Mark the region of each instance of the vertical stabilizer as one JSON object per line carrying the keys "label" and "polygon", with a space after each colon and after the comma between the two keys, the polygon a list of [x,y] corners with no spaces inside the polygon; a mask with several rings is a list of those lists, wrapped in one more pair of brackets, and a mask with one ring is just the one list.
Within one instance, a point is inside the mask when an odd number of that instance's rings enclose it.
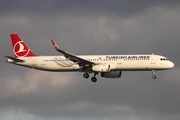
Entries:
{"label": "vertical stabilizer", "polygon": [[18,34],[10,34],[11,39],[12,43],[12,44],[14,55],[16,58],[23,57],[27,57],[36,56],[36,54],[34,54],[26,44],[20,37]]}

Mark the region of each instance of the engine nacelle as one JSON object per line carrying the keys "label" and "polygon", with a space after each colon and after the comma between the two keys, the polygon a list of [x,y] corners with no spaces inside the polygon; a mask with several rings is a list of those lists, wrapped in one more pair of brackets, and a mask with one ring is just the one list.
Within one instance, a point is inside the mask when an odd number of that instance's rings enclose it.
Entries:
{"label": "engine nacelle", "polygon": [[112,71],[110,72],[105,72],[101,73],[101,77],[110,78],[120,78],[122,74],[122,72],[120,71]]}

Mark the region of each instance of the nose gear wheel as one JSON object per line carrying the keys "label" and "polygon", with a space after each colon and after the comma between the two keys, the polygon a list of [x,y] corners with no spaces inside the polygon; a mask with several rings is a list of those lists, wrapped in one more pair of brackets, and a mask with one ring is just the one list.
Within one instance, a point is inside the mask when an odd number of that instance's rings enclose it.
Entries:
{"label": "nose gear wheel", "polygon": [[152,74],[153,74],[152,78],[155,79],[156,79],[155,70],[152,70]]}

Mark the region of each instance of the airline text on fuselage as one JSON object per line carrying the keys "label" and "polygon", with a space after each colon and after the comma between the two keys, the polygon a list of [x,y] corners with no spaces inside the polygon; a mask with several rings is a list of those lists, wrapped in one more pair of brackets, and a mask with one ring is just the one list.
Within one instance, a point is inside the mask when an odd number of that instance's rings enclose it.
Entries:
{"label": "airline text on fuselage", "polygon": [[124,56],[119,56],[114,55],[110,56],[106,56],[106,59],[149,59],[151,57],[146,55],[144,56],[140,55],[140,56],[135,55],[137,56],[134,55]]}

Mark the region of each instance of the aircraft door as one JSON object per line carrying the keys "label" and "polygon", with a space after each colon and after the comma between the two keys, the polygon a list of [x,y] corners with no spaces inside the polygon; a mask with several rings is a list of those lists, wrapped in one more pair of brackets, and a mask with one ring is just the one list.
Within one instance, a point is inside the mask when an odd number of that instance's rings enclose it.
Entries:
{"label": "aircraft door", "polygon": [[117,60],[117,65],[120,66],[122,66],[122,60],[120,59]]}
{"label": "aircraft door", "polygon": [[150,63],[151,65],[155,64],[156,58],[157,57],[153,56],[152,55]]}
{"label": "aircraft door", "polygon": [[150,64],[151,68],[157,67],[156,66],[156,60],[157,62],[156,58],[157,59],[155,55],[152,55],[150,59]]}
{"label": "aircraft door", "polygon": [[38,59],[34,58],[32,60],[32,67],[37,68],[37,60]]}

